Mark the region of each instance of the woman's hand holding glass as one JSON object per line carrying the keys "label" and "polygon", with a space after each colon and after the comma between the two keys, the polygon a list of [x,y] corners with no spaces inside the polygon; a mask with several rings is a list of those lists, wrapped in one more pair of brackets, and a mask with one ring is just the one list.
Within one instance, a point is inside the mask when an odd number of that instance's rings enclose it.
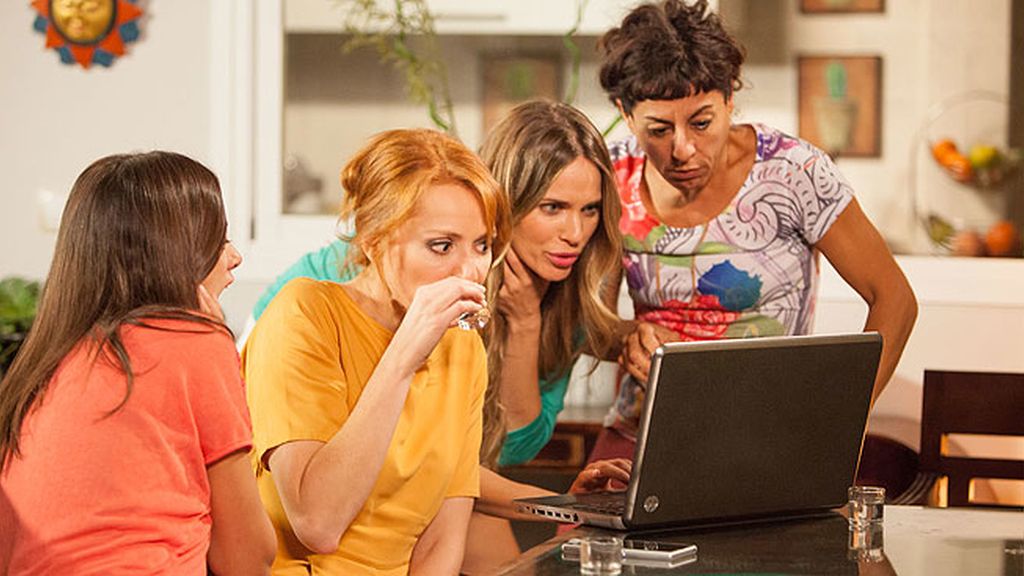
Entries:
{"label": "woman's hand holding glass", "polygon": [[447,329],[458,326],[458,320],[465,314],[475,314],[486,307],[485,287],[481,284],[455,276],[451,276],[436,282],[420,286],[416,291],[410,304],[395,334],[394,342],[400,343],[404,358],[411,361],[413,371],[424,363]]}

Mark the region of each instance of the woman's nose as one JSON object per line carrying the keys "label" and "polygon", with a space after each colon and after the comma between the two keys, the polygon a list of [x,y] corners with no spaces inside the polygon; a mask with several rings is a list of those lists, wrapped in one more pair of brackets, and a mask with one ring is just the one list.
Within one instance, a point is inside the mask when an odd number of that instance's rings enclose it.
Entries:
{"label": "woman's nose", "polygon": [[225,246],[225,250],[227,253],[228,270],[232,270],[238,267],[242,263],[243,259],[239,251],[234,247],[232,243],[228,242]]}
{"label": "woman's nose", "polygon": [[464,279],[479,283],[483,283],[490,263],[490,255],[485,256],[473,255],[462,259],[455,274]]}
{"label": "woman's nose", "polygon": [[581,215],[576,213],[568,215],[562,228],[562,232],[561,236],[563,240],[573,247],[577,247],[582,240],[583,232],[583,224]]}
{"label": "woman's nose", "polygon": [[674,158],[682,164],[686,162],[694,155],[696,150],[692,139],[689,138],[685,131],[678,131],[674,142],[673,153]]}

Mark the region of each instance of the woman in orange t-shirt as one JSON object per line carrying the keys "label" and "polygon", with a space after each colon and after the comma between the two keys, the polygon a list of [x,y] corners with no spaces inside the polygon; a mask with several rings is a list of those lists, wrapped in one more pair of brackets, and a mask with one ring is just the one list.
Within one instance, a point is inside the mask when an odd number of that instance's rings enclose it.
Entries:
{"label": "woman in orange t-shirt", "polygon": [[0,388],[0,574],[23,574],[266,574],[274,547],[271,525],[261,507],[247,455],[253,441],[237,357],[216,298],[232,280],[231,270],[241,262],[238,252],[225,240],[227,225],[217,178],[201,164],[172,152],[108,156],[91,164],[76,180],[63,215],[54,257],[33,328]]}

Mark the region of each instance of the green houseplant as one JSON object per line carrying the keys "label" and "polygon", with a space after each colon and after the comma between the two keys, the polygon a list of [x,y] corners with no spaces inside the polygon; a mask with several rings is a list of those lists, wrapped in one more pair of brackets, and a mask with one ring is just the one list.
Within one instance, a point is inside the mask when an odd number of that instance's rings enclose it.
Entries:
{"label": "green houseplant", "polygon": [[16,277],[8,277],[0,280],[0,375],[6,372],[33,322],[36,314],[40,290],[40,286],[38,282]]}
{"label": "green houseplant", "polygon": [[[343,28],[348,38],[342,46],[345,52],[368,46],[375,48],[382,62],[390,64],[404,76],[410,99],[426,106],[428,115],[438,129],[458,136],[447,70],[438,50],[434,16],[430,10],[427,0],[334,0],[345,16]],[[589,0],[576,0],[576,17],[572,27],[562,36],[562,42],[570,60],[570,76],[564,102],[574,104],[578,88],[581,54],[575,40]],[[610,133],[614,123],[605,130]]]}

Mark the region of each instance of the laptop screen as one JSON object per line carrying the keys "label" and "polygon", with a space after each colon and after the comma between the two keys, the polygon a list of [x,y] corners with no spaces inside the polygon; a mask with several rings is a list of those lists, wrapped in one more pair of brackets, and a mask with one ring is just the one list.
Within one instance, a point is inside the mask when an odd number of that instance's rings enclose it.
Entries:
{"label": "laptop screen", "polygon": [[759,338],[663,345],[653,359],[627,502],[626,523],[633,525],[671,524],[794,513],[832,508],[845,503],[847,487],[854,482],[882,341],[876,332],[851,334]]}

